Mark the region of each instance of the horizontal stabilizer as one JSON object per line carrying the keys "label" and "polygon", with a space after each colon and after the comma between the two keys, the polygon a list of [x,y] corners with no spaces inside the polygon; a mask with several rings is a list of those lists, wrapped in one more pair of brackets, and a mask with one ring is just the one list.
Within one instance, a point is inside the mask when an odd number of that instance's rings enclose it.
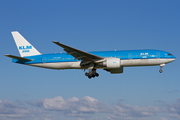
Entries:
{"label": "horizontal stabilizer", "polygon": [[12,55],[7,55],[9,54],[5,55],[5,56],[16,59],[23,61],[33,61],[30,59],[25,58]]}

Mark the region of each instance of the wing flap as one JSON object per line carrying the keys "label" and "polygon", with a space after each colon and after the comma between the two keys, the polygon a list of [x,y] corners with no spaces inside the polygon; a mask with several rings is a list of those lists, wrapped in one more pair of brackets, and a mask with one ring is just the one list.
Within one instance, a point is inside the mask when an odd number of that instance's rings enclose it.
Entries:
{"label": "wing flap", "polygon": [[25,58],[12,55],[7,54],[6,56],[5,54],[5,56],[16,59],[23,61],[33,61],[30,59]]}

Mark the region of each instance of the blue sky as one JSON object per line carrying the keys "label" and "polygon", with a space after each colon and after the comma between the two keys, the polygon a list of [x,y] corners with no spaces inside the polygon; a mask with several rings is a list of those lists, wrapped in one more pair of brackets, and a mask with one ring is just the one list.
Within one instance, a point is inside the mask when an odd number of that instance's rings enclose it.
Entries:
{"label": "blue sky", "polygon": [[[1,57],[0,68],[0,119],[5,120],[17,120],[21,119],[26,120],[32,119],[45,120],[57,120],[61,119],[68,120],[117,120],[121,119],[140,120],[173,120],[180,119],[180,91],[179,87],[180,83],[179,71],[180,61],[179,63],[180,39],[180,1],[176,0],[172,1],[164,0],[116,0],[112,1],[106,0],[80,0],[76,1],[72,0],[63,1],[59,0],[55,1],[41,0],[37,1],[33,0],[28,0],[24,1],[18,0],[2,0],[0,6],[0,41],[1,39],[0,50]],[[42,53],[64,52],[63,49],[51,42],[58,41],[73,47],[86,51],[122,50],[145,49],[155,49],[167,51],[171,53],[177,57],[176,61],[166,65],[163,69],[163,73],[159,74],[159,66],[145,67],[135,67],[125,68],[123,74],[114,75],[102,70],[98,70],[100,77],[90,80],[85,76],[83,70],[52,70],[21,65],[12,63],[10,59],[4,56],[4,54],[20,55],[19,54],[11,34],[11,31],[19,31],[36,49]]]}

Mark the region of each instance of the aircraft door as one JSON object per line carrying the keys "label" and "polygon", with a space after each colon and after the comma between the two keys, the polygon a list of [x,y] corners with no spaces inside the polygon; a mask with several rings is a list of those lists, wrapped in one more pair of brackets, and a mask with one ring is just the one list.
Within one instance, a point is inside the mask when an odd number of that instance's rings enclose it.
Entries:
{"label": "aircraft door", "polygon": [[128,56],[129,59],[132,59],[133,56],[132,53],[129,53]]}
{"label": "aircraft door", "polygon": [[42,60],[43,63],[46,63],[47,59],[46,57],[43,57]]}
{"label": "aircraft door", "polygon": [[160,58],[160,53],[158,51],[156,54],[157,59],[158,58]]}

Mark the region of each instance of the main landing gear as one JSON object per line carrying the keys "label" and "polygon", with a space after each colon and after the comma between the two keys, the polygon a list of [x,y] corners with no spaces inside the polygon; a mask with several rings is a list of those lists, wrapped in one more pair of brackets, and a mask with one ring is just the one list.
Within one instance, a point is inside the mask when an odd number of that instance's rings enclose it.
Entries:
{"label": "main landing gear", "polygon": [[86,77],[87,75],[90,80],[93,76],[94,79],[94,77],[98,77],[99,75],[100,74],[96,73],[96,69],[91,69],[93,70],[89,70],[89,72],[86,72],[85,75]]}
{"label": "main landing gear", "polygon": [[160,64],[160,68],[159,72],[162,73],[163,72],[162,68],[166,65],[164,64]]}

